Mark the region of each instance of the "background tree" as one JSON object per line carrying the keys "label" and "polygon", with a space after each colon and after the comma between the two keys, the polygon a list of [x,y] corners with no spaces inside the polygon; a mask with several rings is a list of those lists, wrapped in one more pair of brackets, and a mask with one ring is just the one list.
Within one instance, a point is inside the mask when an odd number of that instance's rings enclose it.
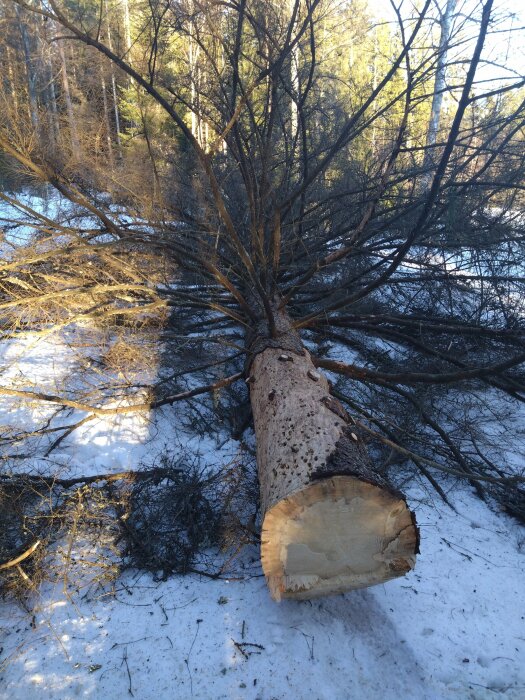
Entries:
{"label": "background tree", "polygon": [[[274,596],[302,597],[385,580],[410,568],[417,544],[414,524],[394,485],[393,464],[409,459],[446,499],[440,480],[442,472],[471,481],[480,495],[495,494],[516,514],[524,514],[520,476],[496,464],[491,446],[483,446],[476,422],[487,390],[523,401],[523,328],[521,259],[524,241],[516,213],[523,195],[523,77],[501,81],[483,72],[486,38],[498,29],[493,0],[475,4],[454,35],[435,47],[429,40],[446,10],[427,1],[418,11],[394,6],[389,30],[374,29],[363,5],[301,0],[285,5],[248,0],[233,3],[155,2],[123,8],[113,4],[33,3],[14,0],[6,5],[33,22],[40,16],[54,28],[53,44],[85,48],[86,75],[78,68],[76,84],[87,85],[88,63],[97,54],[120,86],[126,145],[120,162],[92,157],[93,130],[87,129],[78,146],[86,165],[79,169],[70,122],[72,165],[48,154],[41,141],[17,138],[16,122],[7,115],[0,136],[0,147],[27,175],[52,185],[73,207],[58,219],[21,207],[36,232],[30,244],[17,247],[3,265],[6,324],[71,324],[78,318],[136,317],[173,309],[159,338],[168,343],[192,333],[192,342],[208,354],[202,385],[182,391],[161,380],[155,399],[109,410],[86,398],[3,387],[4,393],[85,411],[85,417],[151,408],[230,386],[245,379],[251,396],[262,494],[263,564]],[[441,79],[451,55],[454,66],[438,141],[428,143],[427,126],[434,96],[446,90]],[[352,519],[360,526],[356,543],[340,545]],[[368,33],[341,32],[357,21]],[[115,129],[102,102],[103,123]],[[65,86],[63,113],[70,113]],[[330,372],[332,386],[319,370]],[[320,533],[319,519],[329,525]]]}

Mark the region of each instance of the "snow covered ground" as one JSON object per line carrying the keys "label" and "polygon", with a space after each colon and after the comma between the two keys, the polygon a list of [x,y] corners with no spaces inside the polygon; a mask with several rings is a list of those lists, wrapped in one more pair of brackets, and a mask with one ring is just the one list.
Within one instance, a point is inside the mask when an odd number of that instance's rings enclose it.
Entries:
{"label": "snow covered ground", "polygon": [[[15,700],[88,698],[114,700],[129,696],[142,700],[172,698],[263,700],[307,699],[322,700],[418,698],[525,699],[525,534],[515,521],[490,510],[466,488],[454,487],[449,496],[458,510],[454,512],[419,484],[408,487],[409,502],[416,511],[422,537],[421,551],[415,571],[386,585],[310,602],[272,602],[259,570],[248,566],[246,575],[217,581],[191,576],[157,582],[148,573],[126,572],[117,581],[114,595],[89,592],[65,596],[62,582],[44,585],[30,613],[11,602],[0,603],[0,699]],[[58,469],[62,476],[122,470],[150,460],[173,444],[200,452],[211,460],[227,459],[238,449],[231,440],[218,449],[211,439],[200,440],[184,432],[177,421],[181,406],[150,418],[137,415],[99,420],[76,431],[53,453],[53,461],[18,462],[18,468]],[[4,346],[2,383],[17,381],[27,387],[33,383],[50,390],[74,364],[68,350],[49,340],[28,340]],[[42,417],[41,406],[17,408],[16,399],[2,399],[0,424],[27,425]],[[245,554],[257,561],[257,550]]]}
{"label": "snow covered ground", "polygon": [[519,550],[519,532],[510,520],[492,515],[473,496],[463,493],[457,497],[458,515],[437,504],[419,503],[418,513],[423,535],[422,550],[415,573],[387,585],[312,602],[271,602],[263,579],[210,582],[191,577],[156,583],[147,575],[126,575],[118,584],[116,597],[71,602],[65,599],[61,590],[44,589],[36,616],[6,605],[0,622],[4,638],[1,698],[123,698],[220,698],[259,699],[310,698],[329,700],[353,698],[521,698],[525,697],[523,576],[524,562]]}

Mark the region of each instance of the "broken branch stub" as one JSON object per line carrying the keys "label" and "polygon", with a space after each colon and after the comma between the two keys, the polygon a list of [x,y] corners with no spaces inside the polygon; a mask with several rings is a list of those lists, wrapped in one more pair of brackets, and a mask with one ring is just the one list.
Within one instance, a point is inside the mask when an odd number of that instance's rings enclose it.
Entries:
{"label": "broken branch stub", "polygon": [[316,370],[308,353],[294,354],[293,361],[282,362],[282,349],[270,346],[258,352],[252,360],[249,373],[257,380],[249,385],[257,443],[257,457],[263,519],[261,539],[262,565],[272,597],[278,601],[284,598],[306,599],[378,584],[406,573],[414,567],[418,544],[418,533],[414,516],[408,508],[404,497],[375,470],[365,447],[346,411],[330,393],[327,378]]}

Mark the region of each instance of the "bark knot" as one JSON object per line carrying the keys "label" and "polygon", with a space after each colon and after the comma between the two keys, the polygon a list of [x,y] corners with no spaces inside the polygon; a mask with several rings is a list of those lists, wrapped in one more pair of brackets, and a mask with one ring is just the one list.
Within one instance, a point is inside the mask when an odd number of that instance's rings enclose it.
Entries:
{"label": "bark knot", "polygon": [[324,396],[321,398],[321,402],[331,411],[339,417],[343,419],[347,423],[353,422],[350,416],[339,401],[335,398],[331,396]]}

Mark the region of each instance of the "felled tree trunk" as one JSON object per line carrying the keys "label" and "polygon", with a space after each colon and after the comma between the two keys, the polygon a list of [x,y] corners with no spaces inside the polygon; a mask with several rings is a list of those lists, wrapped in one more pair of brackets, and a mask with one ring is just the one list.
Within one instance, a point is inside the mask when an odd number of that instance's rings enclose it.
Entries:
{"label": "felled tree trunk", "polygon": [[257,460],[260,484],[263,519],[261,539],[262,565],[272,597],[278,601],[284,598],[306,599],[373,585],[404,574],[414,567],[418,544],[418,533],[414,517],[408,508],[404,497],[376,472],[352,419],[337,400],[331,396],[327,378],[317,370],[285,314],[277,314],[277,337],[269,340],[262,327],[255,333],[248,376],[257,443]]}

